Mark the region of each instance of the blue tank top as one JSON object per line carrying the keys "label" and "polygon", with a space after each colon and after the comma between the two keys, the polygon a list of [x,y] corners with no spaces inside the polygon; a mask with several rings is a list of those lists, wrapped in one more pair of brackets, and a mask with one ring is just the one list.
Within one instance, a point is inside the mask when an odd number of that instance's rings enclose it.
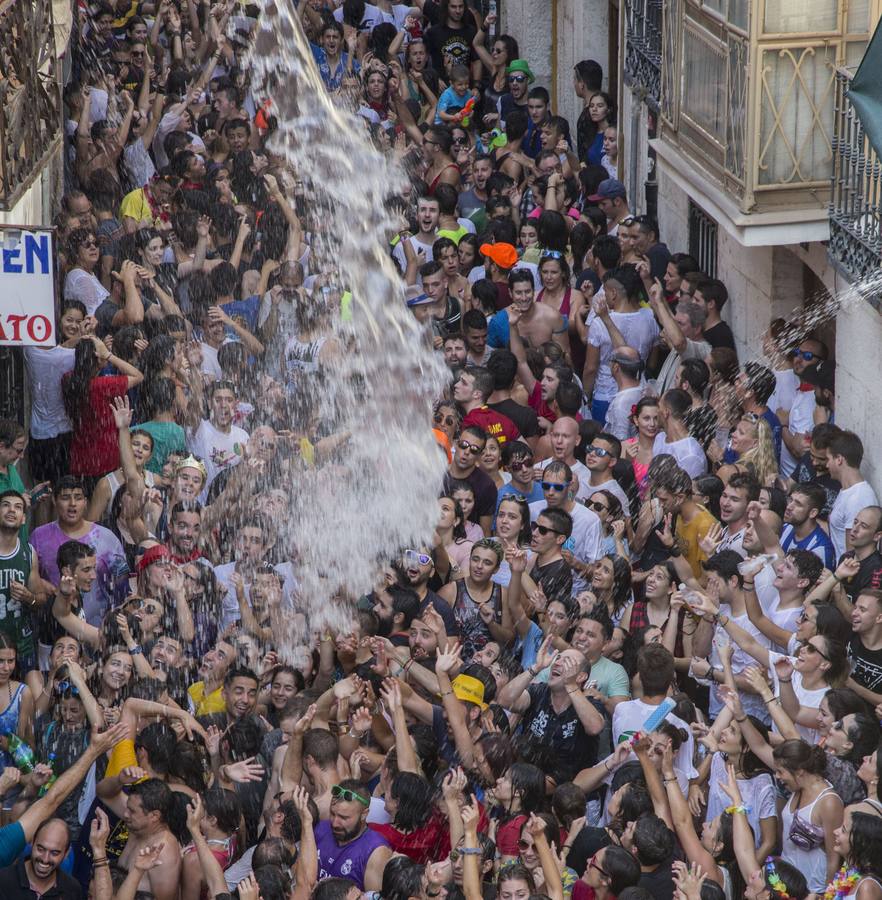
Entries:
{"label": "blue tank top", "polygon": [[319,878],[340,877],[349,879],[357,885],[360,891],[364,891],[364,880],[365,872],[370,856],[378,847],[389,846],[388,842],[369,827],[357,838],[341,847],[337,843],[333,835],[330,822],[325,820],[320,822],[315,829],[315,837],[317,846],[319,863]]}
{"label": "blue tank top", "polygon": [[[8,734],[17,732],[17,728],[19,721],[21,701],[25,685],[20,684],[6,709],[0,715],[0,734]],[[0,750],[0,764],[4,767],[15,767],[15,763],[10,754],[5,751]]]}

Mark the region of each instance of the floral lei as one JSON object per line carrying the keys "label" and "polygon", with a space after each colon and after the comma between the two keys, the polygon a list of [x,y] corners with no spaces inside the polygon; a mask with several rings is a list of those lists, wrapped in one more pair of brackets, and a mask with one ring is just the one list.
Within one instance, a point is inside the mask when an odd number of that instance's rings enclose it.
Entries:
{"label": "floral lei", "polygon": [[854,886],[860,879],[860,872],[854,867],[847,868],[844,864],[838,872],[836,876],[829,884],[823,896],[823,900],[839,900],[851,893]]}

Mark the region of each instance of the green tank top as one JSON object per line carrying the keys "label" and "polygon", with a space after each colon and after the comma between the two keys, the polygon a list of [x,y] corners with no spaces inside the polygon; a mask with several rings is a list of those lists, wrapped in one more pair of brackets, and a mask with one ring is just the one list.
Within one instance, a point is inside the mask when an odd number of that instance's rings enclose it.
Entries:
{"label": "green tank top", "polygon": [[15,642],[19,659],[32,654],[34,649],[32,616],[29,608],[23,608],[22,603],[11,596],[11,586],[13,582],[27,584],[30,577],[32,553],[30,545],[19,538],[14,551],[8,556],[0,555],[0,630]]}

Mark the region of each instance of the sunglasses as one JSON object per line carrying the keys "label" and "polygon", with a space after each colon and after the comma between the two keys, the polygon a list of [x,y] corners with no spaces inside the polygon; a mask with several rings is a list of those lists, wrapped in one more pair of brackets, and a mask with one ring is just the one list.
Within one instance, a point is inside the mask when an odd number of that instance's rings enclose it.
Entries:
{"label": "sunglasses", "polygon": [[611,452],[603,448],[592,445],[587,448],[587,453],[594,455],[598,457],[603,458],[611,456]]}
{"label": "sunglasses", "polygon": [[370,807],[370,801],[356,792],[338,785],[331,786],[331,798],[337,800],[342,800],[345,802],[358,802],[366,807]]}
{"label": "sunglasses", "polygon": [[434,424],[443,424],[449,427],[455,425],[455,418],[451,415],[445,416],[441,414],[436,414],[434,417]]}
{"label": "sunglasses", "polygon": [[593,856],[589,863],[589,868],[592,868],[598,871],[605,879],[610,877],[606,871],[599,865],[595,862]]}
{"label": "sunglasses", "polygon": [[510,462],[508,467],[510,471],[515,472],[532,468],[533,464],[532,458],[521,460],[514,460]]}
{"label": "sunglasses", "polygon": [[405,550],[404,559],[406,563],[418,562],[421,565],[428,565],[431,561],[431,556],[411,549]]}
{"label": "sunglasses", "polygon": [[468,141],[464,136],[463,138],[453,138],[453,145],[467,145]]}
{"label": "sunglasses", "polygon": [[797,349],[793,352],[794,357],[798,357],[806,361],[810,361],[818,357],[812,351],[802,350]]}
{"label": "sunglasses", "polygon": [[596,512],[609,512],[609,507],[596,501],[588,501],[586,505],[590,508]]}
{"label": "sunglasses", "polygon": [[547,259],[554,259],[558,260],[563,258],[563,254],[560,251],[546,250],[541,253],[540,259],[544,260]]}
{"label": "sunglasses", "polygon": [[77,697],[80,695],[77,687],[73,685],[70,681],[65,680],[55,684],[54,689],[55,694],[59,696],[63,696],[67,694]]}
{"label": "sunglasses", "polygon": [[550,491],[563,492],[569,484],[569,482],[565,483],[556,483],[544,481],[541,484],[543,491]]}
{"label": "sunglasses", "polygon": [[805,649],[812,653],[816,653],[821,656],[824,660],[830,661],[829,656],[822,651],[815,645],[807,641],[802,644]]}
{"label": "sunglasses", "polygon": [[82,242],[81,246],[86,247],[97,247],[98,245],[96,239],[90,238]]}
{"label": "sunglasses", "polygon": [[474,454],[478,454],[482,453],[484,448],[478,445],[472,444],[466,440],[462,439],[457,444],[460,450],[465,451],[469,451]]}
{"label": "sunglasses", "polygon": [[522,83],[527,81],[527,77],[522,75],[513,75],[508,77],[508,82]]}
{"label": "sunglasses", "polygon": [[537,523],[532,523],[531,528],[534,532],[538,532],[542,536],[546,536],[550,533],[558,535],[563,535],[563,533],[554,529],[542,525]]}
{"label": "sunglasses", "polygon": [[518,846],[519,850],[523,853],[528,852],[534,849],[534,844],[530,843],[523,839],[518,840]]}

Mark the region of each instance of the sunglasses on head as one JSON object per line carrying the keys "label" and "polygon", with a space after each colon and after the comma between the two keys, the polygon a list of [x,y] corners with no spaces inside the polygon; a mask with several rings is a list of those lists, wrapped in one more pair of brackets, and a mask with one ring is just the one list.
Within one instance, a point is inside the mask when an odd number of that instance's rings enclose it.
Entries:
{"label": "sunglasses on head", "polygon": [[405,550],[404,558],[406,563],[418,562],[421,565],[428,565],[432,559],[430,555],[421,553],[411,549]]}
{"label": "sunglasses on head", "polygon": [[54,689],[55,694],[59,696],[64,696],[66,693],[75,697],[79,697],[79,689],[68,680],[64,680],[55,684]]}
{"label": "sunglasses on head", "polygon": [[332,785],[331,792],[332,799],[339,800],[346,802],[358,802],[366,807],[370,807],[370,801],[357,792],[339,785]]}
{"label": "sunglasses on head", "polygon": [[543,491],[550,491],[563,492],[568,486],[570,482],[562,483],[558,483],[543,481],[541,485]]}
{"label": "sunglasses on head", "polygon": [[561,532],[538,523],[532,523],[531,527],[534,532],[538,532],[542,536],[546,536],[550,533],[558,535],[564,534]]}
{"label": "sunglasses on head", "polygon": [[541,254],[540,259],[543,260],[548,259],[552,259],[559,260],[563,258],[563,254],[561,252],[552,250],[544,250]]}

